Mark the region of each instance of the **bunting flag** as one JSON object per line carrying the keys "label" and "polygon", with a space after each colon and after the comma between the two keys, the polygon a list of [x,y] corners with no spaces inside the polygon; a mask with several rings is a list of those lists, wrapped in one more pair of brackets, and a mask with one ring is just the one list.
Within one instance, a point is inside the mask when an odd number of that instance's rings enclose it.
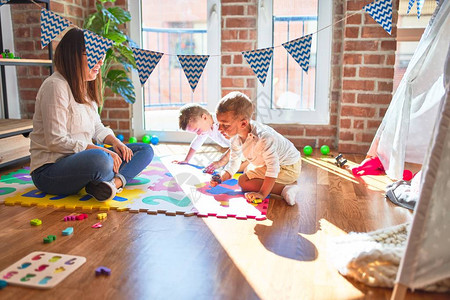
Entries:
{"label": "bunting flag", "polygon": [[417,0],[417,11],[418,19],[420,18],[422,9],[424,4],[425,0]]}
{"label": "bunting flag", "polygon": [[145,83],[164,54],[163,53],[137,48],[132,47],[132,49],[136,63],[138,71],[141,84],[144,85]]}
{"label": "bunting flag", "polygon": [[286,50],[294,59],[301,67],[307,74],[308,71],[312,40],[312,34],[305,36],[282,44]]}
{"label": "bunting flag", "polygon": [[364,7],[365,11],[371,15],[374,20],[378,23],[390,34],[392,29],[392,0],[381,0],[379,1],[375,1],[365,6]]}
{"label": "bunting flag", "polygon": [[84,30],[84,36],[86,52],[87,57],[88,61],[88,66],[91,70],[97,63],[97,62],[105,56],[106,51],[108,51],[114,43],[112,40],[102,37],[88,30]]}
{"label": "bunting flag", "polygon": [[42,8],[41,10],[41,14],[40,18],[41,22],[41,47],[43,48],[48,45],[51,41],[65,29],[72,24],[71,22],[50,11],[46,9]]}
{"label": "bunting flag", "polygon": [[264,85],[266,80],[267,74],[273,54],[273,47],[269,47],[271,48],[266,48],[247,51],[242,52],[243,56],[247,61],[256,75],[260,82]]}
{"label": "bunting flag", "polygon": [[414,4],[416,0],[409,0],[407,11],[407,13],[408,15],[410,11]]}
{"label": "bunting flag", "polygon": [[193,92],[194,92],[206,64],[209,58],[209,55],[177,55],[178,59],[187,78]]}
{"label": "bunting flag", "polygon": [[7,3],[11,0],[0,0],[0,6],[2,6],[2,5]]}

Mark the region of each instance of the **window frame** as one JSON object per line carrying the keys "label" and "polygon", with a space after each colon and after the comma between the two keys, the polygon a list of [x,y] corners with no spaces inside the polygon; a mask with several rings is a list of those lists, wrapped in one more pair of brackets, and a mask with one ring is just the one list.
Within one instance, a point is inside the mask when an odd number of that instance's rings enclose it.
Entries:
{"label": "window frame", "polygon": [[[257,93],[258,97],[257,102],[257,111],[256,115],[257,121],[264,123],[277,124],[292,124],[325,125],[330,123],[330,103],[331,63],[332,27],[332,10],[333,4],[332,0],[320,0],[318,3],[318,18],[317,23],[318,29],[329,27],[316,33],[317,43],[317,58],[315,79],[316,83],[315,94],[315,105],[314,109],[293,110],[271,108],[273,93],[272,82],[272,75],[273,59],[268,72],[265,86],[258,84]],[[261,0],[258,7],[258,48],[265,48],[279,45],[273,45],[273,6],[272,0]],[[326,78],[329,80],[323,80],[319,82],[318,78]],[[272,34],[264,34],[270,31]],[[320,82],[320,87],[317,86]]]}

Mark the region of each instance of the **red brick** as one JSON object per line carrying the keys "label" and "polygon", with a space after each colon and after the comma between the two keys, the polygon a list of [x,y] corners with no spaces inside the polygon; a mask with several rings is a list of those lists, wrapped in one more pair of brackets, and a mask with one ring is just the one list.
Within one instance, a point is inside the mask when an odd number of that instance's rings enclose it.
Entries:
{"label": "red brick", "polygon": [[379,111],[379,117],[383,118],[387,110],[387,108],[380,108]]}
{"label": "red brick", "polygon": [[252,16],[256,16],[257,14],[257,6],[255,5],[250,5],[252,6],[248,6],[247,9],[247,15]]}
{"label": "red brick", "polygon": [[131,124],[130,125],[130,121],[127,120],[125,121],[120,121],[118,122],[119,124],[119,128],[117,129],[124,130],[130,130]]}
{"label": "red brick", "polygon": [[254,73],[251,69],[250,67],[226,67],[225,70],[225,74],[228,75],[247,76],[254,75]]}
{"label": "red brick", "polygon": [[351,119],[341,119],[340,122],[340,128],[349,129],[351,128]]}
{"label": "red brick", "polygon": [[249,88],[255,88],[257,83],[257,82],[256,78],[247,78],[246,83],[247,81],[246,87]]}
{"label": "red brick", "polygon": [[385,64],[388,65],[395,65],[395,58],[396,60],[395,54],[390,54],[392,55],[386,55],[386,60]]}
{"label": "red brick", "polygon": [[385,59],[385,55],[371,54],[367,54],[365,55],[364,56],[364,64],[374,64],[381,65],[384,63]]}
{"label": "red brick", "polygon": [[221,57],[221,61],[222,65],[231,64],[231,55],[222,55]]}
{"label": "red brick", "polygon": [[369,26],[365,26],[363,27],[362,28],[362,32],[361,37],[364,38],[383,38],[390,37],[389,33],[388,33],[380,26],[375,26],[373,27]]}
{"label": "red brick", "polygon": [[361,24],[361,14],[358,14],[351,16],[346,19],[346,24]]}
{"label": "red brick", "polygon": [[359,94],[357,98],[357,103],[361,103],[380,104],[388,104],[390,103],[392,98],[391,94],[381,94],[377,93],[379,94]]}
{"label": "red brick", "polygon": [[125,119],[130,118],[130,114],[128,110],[120,110],[116,109],[114,110],[110,110],[108,111],[108,115],[109,119]]}
{"label": "red brick", "polygon": [[370,1],[366,1],[368,0],[364,1],[347,1],[347,11],[357,11],[362,10],[365,5],[370,3]]}
{"label": "red brick", "polygon": [[344,69],[343,73],[344,77],[355,77],[356,75],[356,68],[352,67],[344,67]]}
{"label": "red brick", "polygon": [[314,148],[318,147],[318,143],[316,139],[308,138],[304,138],[298,137],[300,138],[295,137],[297,138],[289,138],[289,139],[296,147],[301,149],[306,146],[309,145]]}
{"label": "red brick", "polygon": [[294,136],[296,137],[305,135],[305,126],[301,125],[285,125],[273,124],[271,127],[284,136]]}
{"label": "red brick", "polygon": [[377,109],[370,107],[356,106],[352,106],[346,105],[341,107],[341,116],[345,116],[364,117],[374,117]]}
{"label": "red brick", "polygon": [[255,28],[256,26],[256,18],[250,18],[240,17],[238,18],[226,18],[225,23],[225,27],[228,28]]}
{"label": "red brick", "polygon": [[343,83],[343,90],[356,90],[373,91],[374,89],[374,83],[373,81],[353,80],[344,80]]}
{"label": "red brick", "polygon": [[346,131],[344,132],[340,132],[339,136],[339,140],[350,141],[352,141],[354,138],[354,134],[352,132]]}
{"label": "red brick", "polygon": [[233,64],[242,64],[243,60],[243,56],[241,55],[234,55],[233,58]]}
{"label": "red brick", "polygon": [[238,38],[238,30],[230,29],[225,29],[221,31],[222,36],[222,40],[237,40]]}
{"label": "red brick", "polygon": [[345,37],[348,38],[358,38],[359,34],[359,27],[347,27],[345,30]]}
{"label": "red brick", "polygon": [[393,90],[393,82],[378,82],[378,91],[383,91],[392,92]]}
{"label": "red brick", "polygon": [[344,143],[339,143],[338,147],[338,151],[342,153],[349,153],[362,154],[366,154],[370,146],[369,144],[365,145],[360,144]]}
{"label": "red brick", "polygon": [[345,41],[344,46],[344,50],[347,51],[374,51],[378,50],[378,41]]}
{"label": "red brick", "polygon": [[364,125],[365,121],[363,120],[353,120],[353,128],[356,129],[364,129]]}
{"label": "red brick", "polygon": [[392,79],[394,76],[394,69],[392,68],[386,68],[366,67],[361,67],[359,70],[359,76],[365,78],[385,78]]}
{"label": "red brick", "polygon": [[240,52],[242,51],[253,50],[252,47],[253,47],[253,43],[249,42],[235,41],[222,41],[222,52]]}
{"label": "red brick", "polygon": [[345,53],[343,57],[343,64],[361,64],[362,62],[362,55],[360,54],[351,54]]}
{"label": "red brick", "polygon": [[342,102],[345,103],[355,103],[355,95],[356,94],[352,93],[343,92],[342,95]]}
{"label": "red brick", "polygon": [[245,87],[244,84],[244,78],[222,77],[222,87],[233,87],[240,88]]}
{"label": "red brick", "polygon": [[56,2],[57,1],[52,1],[51,4],[51,11],[59,14],[64,14],[65,12],[64,8],[64,4]]}
{"label": "red brick", "polygon": [[233,16],[240,15],[244,15],[244,6],[242,5],[228,5],[226,6],[222,6],[221,10],[222,14],[222,17],[227,16]]}
{"label": "red brick", "polygon": [[316,126],[313,128],[306,128],[305,135],[310,137],[311,136],[334,136],[336,133],[336,129],[334,128],[329,128]]}
{"label": "red brick", "polygon": [[369,129],[378,128],[380,126],[381,122],[381,120],[368,120],[367,123],[367,128]]}
{"label": "red brick", "polygon": [[391,40],[393,41],[381,41],[380,50],[390,50],[395,51],[396,49],[396,45],[397,45],[395,40]]}

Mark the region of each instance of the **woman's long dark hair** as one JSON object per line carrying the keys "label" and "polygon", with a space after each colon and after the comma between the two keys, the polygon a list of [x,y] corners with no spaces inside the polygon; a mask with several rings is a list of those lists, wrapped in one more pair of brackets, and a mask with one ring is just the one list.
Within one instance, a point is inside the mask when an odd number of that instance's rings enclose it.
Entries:
{"label": "woman's long dark hair", "polygon": [[54,65],[59,73],[66,79],[71,89],[73,95],[76,102],[84,104],[93,101],[97,103],[101,107],[102,101],[100,94],[101,86],[101,76],[100,71],[95,80],[91,81],[86,81],[84,70],[87,66],[83,65],[83,55],[86,51],[85,49],[84,34],[83,30],[76,28],[71,28],[64,36],[56,47],[54,58]]}

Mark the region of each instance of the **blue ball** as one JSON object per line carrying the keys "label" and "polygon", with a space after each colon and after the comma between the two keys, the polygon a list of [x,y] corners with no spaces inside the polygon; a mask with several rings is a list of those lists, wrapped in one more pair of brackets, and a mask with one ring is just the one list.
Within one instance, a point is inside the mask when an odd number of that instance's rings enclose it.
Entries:
{"label": "blue ball", "polygon": [[154,135],[153,135],[150,140],[150,141],[153,145],[157,145],[159,141],[159,140],[158,136]]}
{"label": "blue ball", "polygon": [[118,134],[117,137],[122,143],[124,140],[124,136],[122,134]]}

